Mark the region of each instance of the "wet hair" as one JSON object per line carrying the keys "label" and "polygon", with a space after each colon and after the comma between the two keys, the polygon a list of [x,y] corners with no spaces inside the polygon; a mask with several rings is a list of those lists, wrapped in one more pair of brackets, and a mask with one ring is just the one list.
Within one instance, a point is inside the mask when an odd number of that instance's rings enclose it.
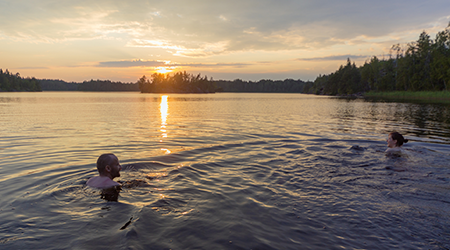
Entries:
{"label": "wet hair", "polygon": [[109,153],[110,154],[103,154],[98,158],[97,163],[97,169],[99,173],[103,173],[105,171],[105,167],[109,165],[109,166],[113,166],[116,162],[117,157],[113,154]]}
{"label": "wet hair", "polygon": [[400,133],[396,132],[392,132],[388,135],[390,135],[392,139],[397,141],[396,144],[397,147],[399,147],[403,145],[403,144],[408,142],[408,139],[405,139]]}

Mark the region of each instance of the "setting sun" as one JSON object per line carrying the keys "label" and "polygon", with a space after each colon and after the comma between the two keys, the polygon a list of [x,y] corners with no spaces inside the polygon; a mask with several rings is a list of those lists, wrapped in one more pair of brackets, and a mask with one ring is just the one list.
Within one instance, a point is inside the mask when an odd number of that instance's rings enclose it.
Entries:
{"label": "setting sun", "polygon": [[162,74],[169,73],[173,71],[173,69],[166,67],[158,67],[156,71],[157,72]]}

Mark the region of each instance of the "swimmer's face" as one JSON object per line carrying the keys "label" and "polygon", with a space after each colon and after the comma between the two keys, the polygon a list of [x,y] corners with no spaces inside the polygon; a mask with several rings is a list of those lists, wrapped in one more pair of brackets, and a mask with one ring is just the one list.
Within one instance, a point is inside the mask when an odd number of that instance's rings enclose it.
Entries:
{"label": "swimmer's face", "polygon": [[112,164],[111,169],[111,176],[112,178],[119,177],[120,177],[120,172],[122,168],[117,157],[115,157],[114,164]]}
{"label": "swimmer's face", "polygon": [[391,135],[389,135],[387,141],[387,143],[389,148],[393,148],[396,147],[397,141],[398,140],[393,140]]}

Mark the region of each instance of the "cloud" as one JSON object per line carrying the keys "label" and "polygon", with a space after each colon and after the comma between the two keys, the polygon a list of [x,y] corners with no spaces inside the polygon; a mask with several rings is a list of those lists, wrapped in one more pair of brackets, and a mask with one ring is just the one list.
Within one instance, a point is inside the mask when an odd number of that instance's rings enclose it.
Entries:
{"label": "cloud", "polygon": [[172,51],[172,54],[176,56],[191,57],[204,57],[208,56],[222,53],[225,49],[227,43],[218,43],[214,44],[210,43],[206,43],[193,45],[186,42],[180,45],[176,45],[171,43],[171,41],[157,40],[153,40],[133,39],[127,43],[127,47],[157,48]]}
{"label": "cloud", "polygon": [[203,63],[184,63],[186,64],[180,63],[173,63],[167,65],[178,67],[180,66],[193,67],[205,67],[209,68],[213,67],[216,68],[227,67],[231,67],[240,68],[252,65],[253,64],[245,63],[209,63],[211,64]]}
{"label": "cloud", "polygon": [[167,64],[165,62],[157,61],[150,61],[136,60],[132,60],[130,61],[115,61],[99,62],[97,66],[98,67],[113,67],[120,68],[139,67],[159,67],[164,66]]}
{"label": "cloud", "polygon": [[346,60],[349,58],[355,60],[362,59],[366,59],[371,56],[361,55],[352,55],[349,54],[345,55],[337,55],[322,57],[303,58],[299,58],[296,60],[303,61],[339,61]]}
{"label": "cloud", "polygon": [[175,63],[160,61],[147,61],[137,59],[139,60],[135,60],[113,61],[99,62],[96,67],[119,68],[142,67],[150,67],[154,68],[161,67],[205,67],[209,68],[228,67],[237,67],[239,68],[251,65],[246,63]]}
{"label": "cloud", "polygon": [[51,69],[48,67],[17,67],[19,68],[15,68],[18,69]]}
{"label": "cloud", "polygon": [[71,40],[108,39],[122,38],[128,46],[151,46],[151,41],[163,44],[152,44],[153,48],[159,48],[170,52],[174,55],[188,57],[201,57],[245,51],[285,51],[303,49],[313,50],[333,46],[358,37],[382,37],[394,33],[415,29],[421,30],[447,24],[449,20],[450,6],[447,0],[406,0],[390,1],[386,0],[372,1],[344,0],[340,1],[328,0],[304,0],[300,1],[284,0],[230,0],[226,1],[192,0],[188,3],[184,0],[161,1],[151,0],[68,0],[64,1],[44,0],[5,0],[0,2],[0,33],[4,37],[28,41],[52,43]]}

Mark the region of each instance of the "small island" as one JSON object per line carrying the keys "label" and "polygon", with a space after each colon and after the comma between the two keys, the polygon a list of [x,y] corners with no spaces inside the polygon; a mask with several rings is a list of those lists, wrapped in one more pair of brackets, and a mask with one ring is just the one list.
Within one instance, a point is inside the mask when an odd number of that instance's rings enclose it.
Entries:
{"label": "small island", "polygon": [[142,93],[212,93],[216,92],[217,88],[216,84],[212,79],[208,80],[207,76],[202,77],[200,74],[196,75],[190,74],[185,72],[177,72],[172,75],[167,74],[157,73],[152,74],[149,80],[145,75],[141,77],[137,83],[138,83],[139,88]]}

